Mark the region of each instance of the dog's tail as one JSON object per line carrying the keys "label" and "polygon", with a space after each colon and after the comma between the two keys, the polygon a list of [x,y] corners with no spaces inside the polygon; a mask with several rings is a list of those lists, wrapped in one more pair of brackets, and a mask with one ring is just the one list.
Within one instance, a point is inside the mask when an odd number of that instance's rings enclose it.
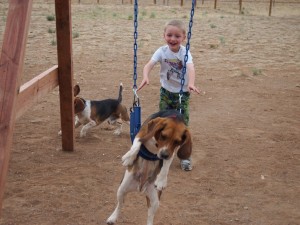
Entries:
{"label": "dog's tail", "polygon": [[118,100],[120,104],[122,101],[122,95],[123,89],[123,85],[124,84],[120,83],[119,92]]}

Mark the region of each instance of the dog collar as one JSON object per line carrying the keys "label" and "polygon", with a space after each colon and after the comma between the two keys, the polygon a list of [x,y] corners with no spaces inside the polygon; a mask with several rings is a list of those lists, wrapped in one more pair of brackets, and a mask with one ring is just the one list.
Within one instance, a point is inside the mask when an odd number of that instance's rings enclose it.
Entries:
{"label": "dog collar", "polygon": [[153,161],[161,160],[162,159],[158,158],[157,154],[154,154],[151,152],[142,144],[138,154],[139,156],[146,160]]}

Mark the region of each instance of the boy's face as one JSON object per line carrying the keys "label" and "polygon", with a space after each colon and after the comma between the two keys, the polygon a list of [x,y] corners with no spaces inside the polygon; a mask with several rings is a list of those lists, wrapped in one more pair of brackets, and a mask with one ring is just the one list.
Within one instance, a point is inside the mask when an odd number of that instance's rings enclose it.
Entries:
{"label": "boy's face", "polygon": [[170,49],[174,52],[178,52],[180,48],[180,46],[184,40],[185,40],[186,36],[183,31],[179,28],[175,26],[169,25],[168,25],[165,30],[164,34],[164,38]]}

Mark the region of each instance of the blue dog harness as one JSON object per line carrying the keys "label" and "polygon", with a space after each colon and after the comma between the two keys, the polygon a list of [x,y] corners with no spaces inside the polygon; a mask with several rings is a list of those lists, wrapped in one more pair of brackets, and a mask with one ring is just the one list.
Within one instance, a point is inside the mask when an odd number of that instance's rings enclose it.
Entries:
{"label": "blue dog harness", "polygon": [[158,158],[157,154],[154,154],[151,152],[142,144],[138,154],[139,156],[146,160],[153,161],[161,160],[163,159]]}

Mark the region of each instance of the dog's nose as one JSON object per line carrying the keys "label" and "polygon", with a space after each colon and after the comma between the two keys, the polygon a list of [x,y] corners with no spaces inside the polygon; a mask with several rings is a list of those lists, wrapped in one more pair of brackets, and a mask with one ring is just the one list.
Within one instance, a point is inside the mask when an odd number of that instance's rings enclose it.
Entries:
{"label": "dog's nose", "polygon": [[160,154],[160,158],[164,159],[168,159],[169,157],[169,153],[166,151],[162,151]]}

